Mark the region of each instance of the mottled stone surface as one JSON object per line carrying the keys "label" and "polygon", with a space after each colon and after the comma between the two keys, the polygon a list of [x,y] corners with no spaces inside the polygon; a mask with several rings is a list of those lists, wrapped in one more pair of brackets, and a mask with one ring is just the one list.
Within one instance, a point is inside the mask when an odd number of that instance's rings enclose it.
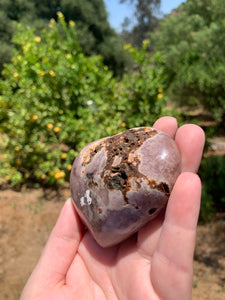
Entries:
{"label": "mottled stone surface", "polygon": [[71,173],[71,177],[70,181],[72,196],[76,209],[81,218],[91,232],[93,236],[102,247],[106,247],[114,245],[125,239],[137,231],[149,221],[156,217],[159,212],[166,206],[170,193],[177,178],[181,170],[180,161],[180,154],[173,139],[158,130],[148,127],[141,127],[128,130],[122,133],[93,142],[85,147],[75,159]]}

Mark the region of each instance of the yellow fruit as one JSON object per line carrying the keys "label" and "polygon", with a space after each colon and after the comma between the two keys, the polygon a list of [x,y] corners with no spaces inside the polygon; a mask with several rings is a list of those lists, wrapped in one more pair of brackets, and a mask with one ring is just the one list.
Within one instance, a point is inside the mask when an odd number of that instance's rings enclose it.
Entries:
{"label": "yellow fruit", "polygon": [[14,150],[18,152],[20,149],[17,145],[14,149],[16,149]]}
{"label": "yellow fruit", "polygon": [[54,177],[56,178],[54,179],[61,179],[65,177],[65,172],[63,171],[58,171],[56,172]]}
{"label": "yellow fruit", "polygon": [[53,124],[49,123],[48,125],[47,123],[47,128],[50,130],[54,129],[53,128]]}
{"label": "yellow fruit", "polygon": [[56,172],[54,176],[56,178],[54,179],[59,179],[59,172]]}
{"label": "yellow fruit", "polygon": [[121,127],[125,128],[126,127],[126,123],[124,122],[122,122],[121,125]]}
{"label": "yellow fruit", "polygon": [[39,43],[41,42],[41,39],[38,35],[35,39],[36,42]]}
{"label": "yellow fruit", "polygon": [[43,175],[42,173],[41,178],[43,181],[46,177],[46,175],[44,174]]}
{"label": "yellow fruit", "polygon": [[70,164],[67,166],[67,170],[70,171],[72,169],[72,165]]}
{"label": "yellow fruit", "polygon": [[63,170],[60,175],[61,175],[61,178],[64,178],[66,174],[65,173]]}
{"label": "yellow fruit", "polygon": [[31,115],[30,118],[31,123],[32,122],[36,122],[38,120],[38,116],[36,115]]}
{"label": "yellow fruit", "polygon": [[16,73],[13,73],[13,77],[16,78],[18,77],[18,73],[14,72]]}
{"label": "yellow fruit", "polygon": [[44,76],[45,74],[45,72],[40,70],[39,72],[38,70],[38,74],[41,76]]}
{"label": "yellow fruit", "polygon": [[61,159],[66,159],[67,155],[68,154],[64,153],[61,155]]}
{"label": "yellow fruit", "polygon": [[160,92],[157,96],[158,99],[161,99],[163,96]]}
{"label": "yellow fruit", "polygon": [[55,72],[51,70],[49,72],[50,76],[54,77],[55,76]]}
{"label": "yellow fruit", "polygon": [[58,127],[55,127],[54,130],[55,133],[58,133],[62,130]]}
{"label": "yellow fruit", "polygon": [[59,18],[64,18],[63,14],[61,14],[63,13],[59,11],[60,12],[57,12],[58,19]]}
{"label": "yellow fruit", "polygon": [[71,27],[75,27],[75,22],[71,20],[69,22],[69,26]]}

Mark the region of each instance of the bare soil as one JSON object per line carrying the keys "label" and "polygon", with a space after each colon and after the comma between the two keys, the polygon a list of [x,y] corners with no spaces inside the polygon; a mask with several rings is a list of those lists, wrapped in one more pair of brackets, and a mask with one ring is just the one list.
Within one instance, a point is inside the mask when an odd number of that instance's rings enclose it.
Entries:
{"label": "bare soil", "polygon": [[[44,191],[42,189],[32,190],[25,189],[19,192],[8,190],[0,191],[0,273],[0,300],[8,299],[12,300],[19,299],[22,290],[42,251],[50,232],[54,225],[65,200],[69,195],[69,187],[67,186],[59,191],[54,191],[50,190]],[[212,223],[202,225],[198,225],[197,242],[194,261],[193,300],[204,300],[208,299],[219,300],[225,299],[225,216],[220,216]]]}

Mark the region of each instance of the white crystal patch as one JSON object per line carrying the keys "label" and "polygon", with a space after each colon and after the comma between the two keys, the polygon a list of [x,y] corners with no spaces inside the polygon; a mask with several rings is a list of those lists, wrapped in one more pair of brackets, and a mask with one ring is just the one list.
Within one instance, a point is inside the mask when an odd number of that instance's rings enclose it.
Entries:
{"label": "white crystal patch", "polygon": [[[85,196],[80,198],[80,204],[81,206],[85,206],[87,203],[87,205],[91,205],[92,201],[92,198],[90,196],[90,190],[86,190],[85,195]],[[86,202],[85,200],[86,197]]]}

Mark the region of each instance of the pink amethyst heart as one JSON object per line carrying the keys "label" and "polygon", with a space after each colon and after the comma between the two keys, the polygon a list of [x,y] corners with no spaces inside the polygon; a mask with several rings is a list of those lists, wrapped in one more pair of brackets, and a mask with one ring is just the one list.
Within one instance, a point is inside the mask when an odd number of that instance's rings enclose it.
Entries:
{"label": "pink amethyst heart", "polygon": [[181,160],[179,151],[173,139],[161,131],[148,127],[141,127],[127,130],[114,136],[104,138],[91,143],[84,147],[75,160],[72,168],[70,182],[72,196],[77,212],[84,223],[88,228],[99,245],[103,247],[113,246],[124,240],[140,229],[145,224],[156,217],[159,213],[166,205],[171,191],[177,178],[181,171]]}

